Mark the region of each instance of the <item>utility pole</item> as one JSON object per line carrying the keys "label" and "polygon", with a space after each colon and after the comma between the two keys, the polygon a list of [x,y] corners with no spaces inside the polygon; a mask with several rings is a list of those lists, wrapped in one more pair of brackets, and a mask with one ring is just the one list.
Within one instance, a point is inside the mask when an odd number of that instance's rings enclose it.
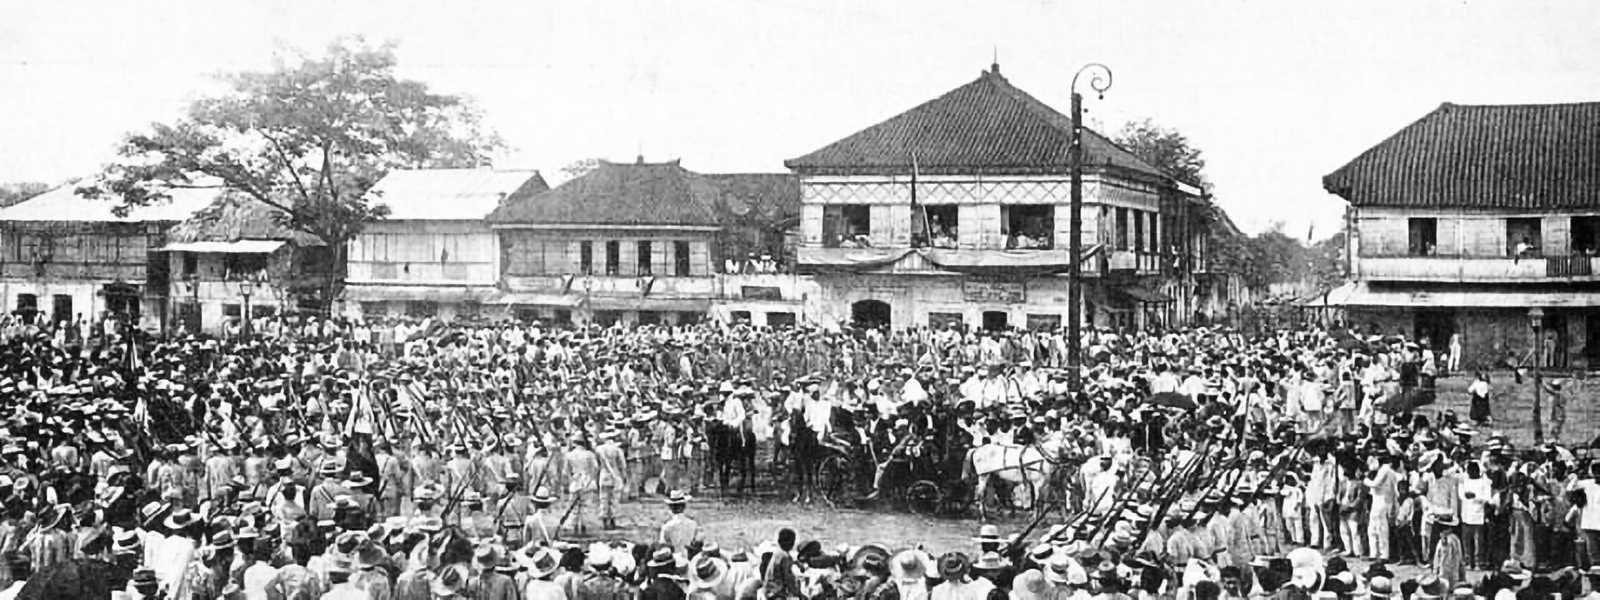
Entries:
{"label": "utility pole", "polygon": [[1074,76],[1071,85],[1071,109],[1072,127],[1069,154],[1071,178],[1070,194],[1069,275],[1069,305],[1068,309],[1069,341],[1068,347],[1069,391],[1076,395],[1082,388],[1082,304],[1083,300],[1082,255],[1082,182],[1083,160],[1082,135],[1082,97],[1077,88],[1080,77],[1086,73],[1091,73],[1088,84],[1100,97],[1112,85],[1111,69],[1099,63],[1091,63],[1081,68]]}

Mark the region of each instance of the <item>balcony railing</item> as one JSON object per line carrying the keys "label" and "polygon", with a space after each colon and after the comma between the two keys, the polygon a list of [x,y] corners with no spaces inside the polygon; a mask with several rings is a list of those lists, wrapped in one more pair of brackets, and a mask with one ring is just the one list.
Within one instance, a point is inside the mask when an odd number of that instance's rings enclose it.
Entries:
{"label": "balcony railing", "polygon": [[1475,282],[1498,282],[1588,279],[1595,279],[1597,257],[1577,255],[1515,258],[1509,257],[1407,256],[1359,257],[1358,270],[1361,277],[1371,280]]}

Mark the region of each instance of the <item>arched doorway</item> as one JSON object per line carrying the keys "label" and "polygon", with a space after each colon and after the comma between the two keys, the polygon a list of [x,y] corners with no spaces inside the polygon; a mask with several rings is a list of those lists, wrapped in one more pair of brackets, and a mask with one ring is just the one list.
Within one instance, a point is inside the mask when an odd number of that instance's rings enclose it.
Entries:
{"label": "arched doorway", "polygon": [[855,326],[865,328],[876,328],[881,327],[886,328],[891,325],[891,309],[888,303],[878,300],[862,300],[852,304],[852,321]]}

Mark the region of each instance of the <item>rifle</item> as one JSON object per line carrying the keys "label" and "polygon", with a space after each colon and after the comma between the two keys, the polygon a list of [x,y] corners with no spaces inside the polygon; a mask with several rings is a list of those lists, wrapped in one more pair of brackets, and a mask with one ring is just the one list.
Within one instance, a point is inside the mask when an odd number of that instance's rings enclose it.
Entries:
{"label": "rifle", "polygon": [[1158,493],[1156,497],[1161,498],[1161,504],[1152,517],[1150,523],[1136,538],[1134,544],[1135,549],[1140,547],[1151,531],[1160,524],[1172,507],[1182,495],[1182,490],[1200,471],[1200,467],[1210,445],[1209,442],[1178,471]]}
{"label": "rifle", "polygon": [[[1095,531],[1102,535],[1108,535],[1110,526],[1115,523],[1122,513],[1122,509],[1128,498],[1144,481],[1147,476],[1154,473],[1154,468],[1148,468],[1132,484],[1121,490],[1109,508],[1105,516]],[[1091,512],[1094,507],[1087,507],[1086,512]]]}

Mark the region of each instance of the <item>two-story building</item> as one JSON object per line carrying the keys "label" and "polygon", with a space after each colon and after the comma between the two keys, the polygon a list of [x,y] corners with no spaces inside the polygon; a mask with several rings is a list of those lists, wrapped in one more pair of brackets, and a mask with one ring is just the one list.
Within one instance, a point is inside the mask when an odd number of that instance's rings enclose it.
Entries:
{"label": "two-story building", "polygon": [[[895,327],[956,324],[989,329],[1063,327],[1068,313],[1071,119],[1009,83],[994,66],[969,84],[784,164],[800,177],[803,202],[798,263],[814,275],[822,297],[817,304],[834,308],[823,320]],[[1192,239],[1205,236],[1199,193],[1096,132],[1083,131],[1084,161],[1082,223],[1084,320],[1100,326],[1141,327],[1184,322],[1193,312]]]}
{"label": "two-story building", "polygon": [[161,329],[167,318],[168,268],[160,250],[165,244],[168,229],[216,199],[222,192],[222,188],[189,188],[168,190],[170,200],[118,213],[115,200],[87,198],[76,191],[76,185],[66,185],[0,210],[0,293],[14,314],[43,317],[55,322],[70,321],[81,316],[87,321],[114,315],[146,329]]}
{"label": "two-story building", "polygon": [[226,193],[169,230],[167,243],[161,247],[167,261],[168,285],[166,296],[175,318],[166,323],[169,330],[219,335],[234,327],[241,332],[246,318],[257,321],[291,313],[318,314],[326,306],[331,274],[337,271],[334,253],[316,237],[286,228],[277,217],[278,210],[240,193]]}
{"label": "two-story building", "polygon": [[494,300],[501,295],[499,284],[502,257],[498,237],[484,218],[514,194],[533,195],[550,189],[539,172],[531,170],[463,169],[392,170],[369,191],[370,202],[384,204],[391,210],[386,219],[370,224],[348,244],[345,298],[349,309],[368,318],[395,315],[457,317],[493,316]]}
{"label": "two-story building", "polygon": [[1461,105],[1445,103],[1323,178],[1324,189],[1350,202],[1347,248],[1351,281],[1328,295],[1328,305],[1344,306],[1351,325],[1385,334],[1402,333],[1444,349],[1452,336],[1460,335],[1464,365],[1490,367],[1505,363],[1532,364],[1534,333],[1530,309],[1538,308],[1546,367],[1585,367],[1600,362],[1600,188],[1600,103],[1529,105]]}
{"label": "two-story building", "polygon": [[[563,322],[664,324],[691,323],[712,316],[713,307],[744,314],[788,313],[792,318],[804,299],[772,274],[759,275],[769,285],[751,285],[723,276],[725,243],[740,248],[760,248],[765,238],[729,215],[767,214],[775,224],[794,212],[793,185],[771,179],[770,175],[704,175],[682,168],[677,161],[645,164],[642,159],[632,164],[603,162],[595,169],[547,191],[520,190],[489,214],[488,221],[500,240],[502,284],[507,292],[494,301],[514,316]],[[761,288],[749,298],[742,297],[744,287]]]}

